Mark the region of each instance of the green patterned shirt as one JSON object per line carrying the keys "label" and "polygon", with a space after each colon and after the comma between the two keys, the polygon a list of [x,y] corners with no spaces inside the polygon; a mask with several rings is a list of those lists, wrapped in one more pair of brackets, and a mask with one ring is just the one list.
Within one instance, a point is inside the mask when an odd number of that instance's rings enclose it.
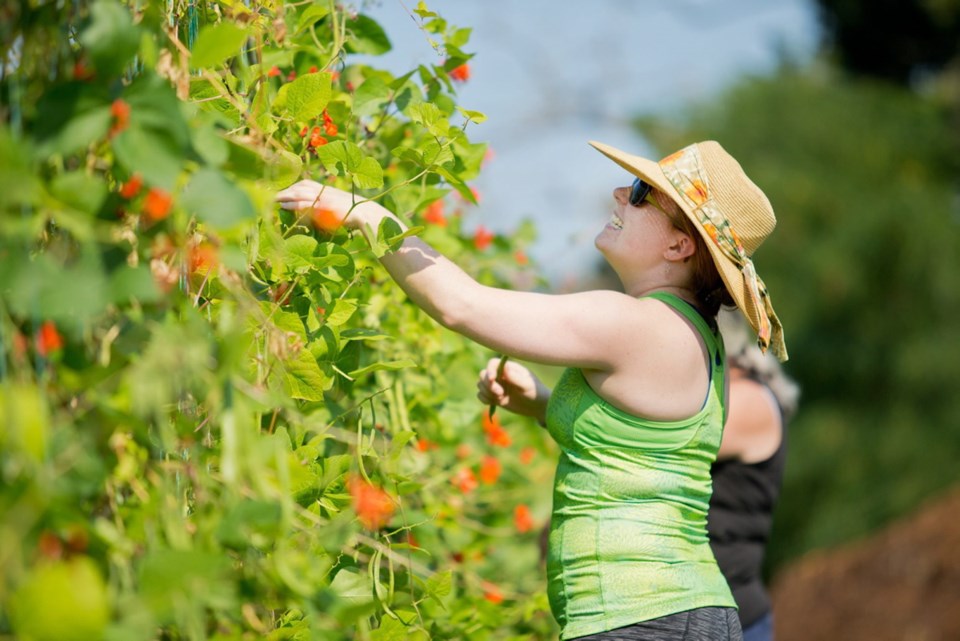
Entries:
{"label": "green patterned shirt", "polygon": [[723,404],[725,361],[721,338],[689,304],[669,294],[652,294],[688,318],[702,334],[712,363],[711,382],[704,406],[696,415],[681,421],[661,422],[636,417],[607,403],[591,389],[579,368],[566,370],[555,387],[547,409],[547,428],[562,450],[556,473],[547,569],[549,600],[564,640],[605,631],[699,607],[737,607],[717,564],[707,540],[706,519],[711,490],[710,468],[719,448],[725,412]]}

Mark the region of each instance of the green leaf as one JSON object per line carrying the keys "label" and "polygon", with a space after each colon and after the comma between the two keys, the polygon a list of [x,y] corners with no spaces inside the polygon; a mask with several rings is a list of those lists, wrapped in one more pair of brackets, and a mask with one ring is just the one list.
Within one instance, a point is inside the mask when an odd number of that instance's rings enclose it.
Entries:
{"label": "green leaf", "polygon": [[284,367],[285,372],[283,378],[288,393],[292,398],[310,401],[323,401],[323,391],[331,388],[334,382],[333,377],[326,376],[309,350],[301,350],[296,358],[285,362]]}
{"label": "green leaf", "polygon": [[96,175],[89,175],[85,170],[80,170],[58,175],[51,183],[50,188],[51,193],[62,203],[82,213],[93,215],[99,211],[108,194],[107,186],[102,178]]}
{"label": "green leaf", "polygon": [[40,183],[32,171],[29,164],[31,152],[25,142],[11,135],[4,123],[0,122],[0,206],[12,204],[28,204],[35,203],[39,200],[40,192]]}
{"label": "green leaf", "polygon": [[430,102],[423,102],[412,105],[403,112],[413,121],[419,124],[425,128],[434,136],[438,138],[444,138],[449,134],[450,126],[449,122],[444,113],[434,104]]}
{"label": "green leaf", "polygon": [[383,184],[383,171],[381,166],[374,158],[364,155],[363,151],[354,143],[346,141],[338,141],[319,147],[318,157],[324,165],[327,170],[338,175],[347,175],[351,177],[355,185],[361,189],[380,188]]}
{"label": "green leaf", "polygon": [[135,267],[120,267],[111,274],[109,289],[111,301],[116,304],[125,305],[133,301],[143,304],[150,304],[161,299],[162,295],[149,268],[143,265]]}
{"label": "green leaf", "polygon": [[468,110],[458,107],[457,106],[458,111],[468,120],[474,123],[478,124],[482,123],[486,121],[487,117],[484,113],[477,111],[472,110]]}
{"label": "green leaf", "polygon": [[341,339],[345,341],[359,340],[378,341],[393,338],[388,334],[383,333],[377,330],[366,328],[353,328],[344,330],[340,334]]}
{"label": "green leaf", "polygon": [[106,137],[111,123],[110,100],[97,88],[74,82],[56,86],[44,94],[40,99],[38,105],[36,136],[39,143],[36,149],[37,159],[45,163],[50,155],[59,154],[67,155],[83,150],[93,143]]}
{"label": "green leaf", "polygon": [[80,35],[80,42],[89,55],[98,74],[109,76],[120,72],[137,52],[140,44],[140,33],[127,6],[112,0],[97,0],[90,9],[91,21],[89,25]]}
{"label": "green leaf", "polygon": [[315,257],[314,266],[319,277],[332,282],[346,282],[354,276],[356,269],[352,256],[347,250],[333,242],[320,243]]}
{"label": "green leaf", "polygon": [[330,11],[329,5],[324,4],[311,4],[300,14],[295,31],[295,35],[310,26],[311,26],[328,15]]}
{"label": "green leaf", "polygon": [[151,128],[143,128],[131,125],[113,139],[112,146],[118,161],[130,173],[140,173],[148,184],[160,187],[172,192],[182,168],[183,151],[169,135]]}
{"label": "green leaf", "polygon": [[426,582],[425,591],[428,597],[439,599],[446,596],[451,593],[453,585],[453,579],[451,570],[438,572],[431,576]]}
{"label": "green leaf", "polygon": [[255,217],[256,212],[246,192],[227,179],[225,175],[218,170],[210,168],[202,168],[195,173],[186,187],[181,198],[181,205],[189,212],[193,213],[200,220],[220,229],[226,228]]}
{"label": "green leaf", "polygon": [[205,26],[200,32],[192,49],[190,59],[190,68],[195,69],[213,67],[220,64],[232,56],[239,55],[248,36],[248,30],[240,27],[231,22],[221,22],[216,24]]}
{"label": "green leaf", "polygon": [[320,116],[331,98],[331,73],[310,73],[301,75],[291,82],[285,84],[281,87],[273,104],[273,111],[285,114],[297,122],[307,122]]}
{"label": "green leaf", "polygon": [[285,271],[300,275],[315,268],[315,256],[319,243],[314,237],[303,234],[298,234],[285,239],[283,246],[283,261],[286,267]]}
{"label": "green leaf", "polygon": [[356,379],[372,372],[385,370],[386,371],[394,371],[414,367],[418,367],[416,363],[408,359],[393,361],[379,362],[357,369],[348,373],[350,377]]}
{"label": "green leaf", "polygon": [[381,111],[383,107],[390,99],[391,93],[391,88],[380,78],[376,77],[372,77],[365,80],[354,92],[353,107],[353,113],[357,116],[371,116]]}
{"label": "green leaf", "polygon": [[282,511],[280,503],[274,501],[254,500],[245,500],[229,509],[221,521],[216,532],[218,539],[225,545],[238,549],[242,549],[250,545],[257,547],[266,547],[271,540],[280,534],[280,528]]}
{"label": "green leaf", "polygon": [[348,298],[336,299],[334,307],[326,317],[326,323],[334,328],[345,324],[356,311],[358,304],[357,300]]}
{"label": "green leaf", "polygon": [[0,389],[0,414],[6,425],[5,429],[0,431],[0,449],[6,451],[10,448],[16,448],[28,455],[34,462],[40,463],[45,457],[49,435],[49,415],[46,402],[37,387],[7,381]]}
{"label": "green leaf", "polygon": [[365,15],[360,14],[347,23],[349,35],[344,47],[348,53],[357,53],[373,55],[381,55],[390,51],[392,47],[390,40],[383,29],[377,22]]}

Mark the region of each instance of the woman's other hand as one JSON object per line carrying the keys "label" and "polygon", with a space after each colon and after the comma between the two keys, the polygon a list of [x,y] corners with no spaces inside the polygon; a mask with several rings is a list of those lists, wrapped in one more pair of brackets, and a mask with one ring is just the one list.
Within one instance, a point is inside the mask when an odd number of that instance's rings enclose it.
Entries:
{"label": "woman's other hand", "polygon": [[545,420],[546,407],[551,391],[527,368],[512,361],[506,361],[499,379],[497,373],[500,360],[496,358],[488,361],[486,368],[479,373],[477,398],[486,405],[495,405],[517,414],[533,417],[542,424]]}

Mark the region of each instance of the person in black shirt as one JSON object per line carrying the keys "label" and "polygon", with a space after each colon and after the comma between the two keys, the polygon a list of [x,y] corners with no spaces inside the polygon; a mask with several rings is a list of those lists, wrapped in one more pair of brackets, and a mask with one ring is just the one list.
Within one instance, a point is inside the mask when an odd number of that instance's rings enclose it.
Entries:
{"label": "person in black shirt", "polygon": [[726,344],[730,379],[728,415],[717,459],[712,468],[713,490],[708,517],[708,533],[714,554],[737,602],[745,641],[771,641],[773,637],[773,618],[770,599],[762,578],[762,565],[766,546],[770,537],[773,512],[779,496],[786,455],[785,425],[797,408],[799,388],[782,370],[777,359],[760,351],[754,344],[738,315],[722,310],[717,318]]}

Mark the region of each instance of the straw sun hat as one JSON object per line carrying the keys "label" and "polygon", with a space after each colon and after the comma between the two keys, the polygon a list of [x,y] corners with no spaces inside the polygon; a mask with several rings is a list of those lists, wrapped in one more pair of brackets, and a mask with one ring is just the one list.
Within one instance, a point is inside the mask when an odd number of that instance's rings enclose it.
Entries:
{"label": "straw sun hat", "polygon": [[674,200],[698,230],[727,288],[738,306],[757,334],[760,349],[770,348],[780,361],[786,361],[787,355],[781,324],[774,311],[767,289],[755,270],[751,256],[776,225],[776,219],[769,201],[763,193],[747,176],[738,162],[715,141],[697,142],[670,155],[658,162],[632,155],[607,145],[591,141],[592,146],[634,175],[645,181]]}

